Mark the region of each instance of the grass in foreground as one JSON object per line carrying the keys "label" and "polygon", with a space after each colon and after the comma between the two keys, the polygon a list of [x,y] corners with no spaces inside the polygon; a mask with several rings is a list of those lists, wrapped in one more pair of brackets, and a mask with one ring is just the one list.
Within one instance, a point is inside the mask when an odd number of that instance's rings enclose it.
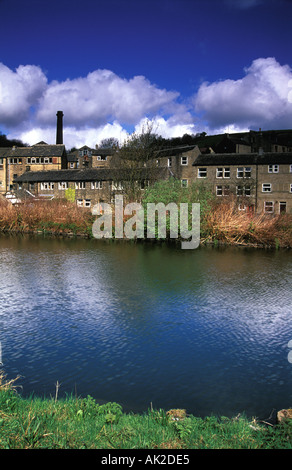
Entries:
{"label": "grass in foreground", "polygon": [[15,381],[7,382],[3,373],[0,372],[0,448],[21,449],[139,449],[277,449],[292,448],[292,421],[288,420],[274,426],[262,424],[254,419],[250,420],[243,416],[232,418],[210,416],[203,419],[187,415],[184,410],[149,410],[145,414],[123,413],[122,408],[119,404],[112,402],[100,406],[92,397],[59,399],[55,398],[43,399],[35,397],[23,398],[15,391]]}

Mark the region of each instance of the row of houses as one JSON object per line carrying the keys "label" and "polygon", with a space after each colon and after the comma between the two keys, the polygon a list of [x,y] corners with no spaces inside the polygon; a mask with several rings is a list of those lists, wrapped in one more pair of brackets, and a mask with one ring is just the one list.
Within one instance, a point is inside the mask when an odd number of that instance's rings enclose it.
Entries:
{"label": "row of houses", "polygon": [[[229,144],[222,152],[215,152],[212,147],[194,144],[163,149],[156,152],[151,160],[142,166],[116,166],[115,149],[92,149],[86,146],[67,154],[64,144],[50,145],[42,142],[30,147],[24,147],[0,149],[0,193],[5,194],[13,192],[18,199],[31,198],[71,198],[80,206],[89,208],[100,202],[113,202],[115,194],[128,193],[135,182],[135,201],[141,197],[145,188],[156,181],[177,178],[184,188],[197,181],[208,186],[219,199],[233,194],[237,200],[239,210],[270,213],[271,214],[292,213],[292,148],[288,145],[282,146],[281,152],[272,141],[266,152],[262,146],[255,151],[247,145],[248,141],[236,137],[225,135],[220,143]],[[229,152],[232,143],[234,152]],[[286,136],[292,135],[285,131]]]}

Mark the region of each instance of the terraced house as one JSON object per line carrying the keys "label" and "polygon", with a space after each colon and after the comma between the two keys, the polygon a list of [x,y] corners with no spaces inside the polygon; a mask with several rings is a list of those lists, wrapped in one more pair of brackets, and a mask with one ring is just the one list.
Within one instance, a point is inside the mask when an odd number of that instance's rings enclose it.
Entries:
{"label": "terraced house", "polygon": [[66,168],[67,162],[65,146],[64,144],[49,145],[44,142],[40,142],[30,147],[14,147],[1,149],[0,158],[0,193],[4,194],[14,189],[14,181],[20,176],[28,172],[40,171],[59,170]]}
{"label": "terraced house", "polygon": [[232,194],[237,198],[239,210],[243,210],[276,214],[287,212],[292,214],[292,152],[269,152],[265,153],[261,151],[258,153],[236,154],[223,154],[199,155],[193,164],[194,172],[194,180],[206,182],[217,197],[223,197]]}
{"label": "terraced house", "polygon": [[19,190],[25,190],[34,196],[52,198],[66,198],[76,201],[76,204],[81,207],[91,207],[96,204],[103,202],[114,202],[114,198],[115,194],[131,194],[132,200],[140,200],[144,190],[149,184],[162,179],[167,179],[169,176],[168,168],[153,168],[150,173],[147,168],[136,168],[131,173],[127,170],[112,168],[92,168],[83,170],[73,169],[60,170],[52,171],[26,172],[18,177],[16,181]]}

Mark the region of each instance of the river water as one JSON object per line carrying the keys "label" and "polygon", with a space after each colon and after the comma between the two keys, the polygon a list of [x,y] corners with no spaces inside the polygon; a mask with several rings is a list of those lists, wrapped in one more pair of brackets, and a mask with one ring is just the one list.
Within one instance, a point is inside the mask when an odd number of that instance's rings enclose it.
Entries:
{"label": "river water", "polygon": [[60,386],[59,395],[93,396],[99,403],[116,400],[127,411],[143,412],[150,408],[182,408],[197,416],[216,414],[230,417],[240,413],[266,419],[278,409],[292,407],[292,364],[288,359],[288,343],[292,338],[292,291],[291,287],[292,251],[269,251],[260,249],[203,247],[195,250],[183,250],[174,246],[123,242],[108,242],[96,240],[1,236],[0,240],[1,286],[0,323],[3,369],[9,379],[21,375],[18,381],[23,395],[54,396],[57,382]]}

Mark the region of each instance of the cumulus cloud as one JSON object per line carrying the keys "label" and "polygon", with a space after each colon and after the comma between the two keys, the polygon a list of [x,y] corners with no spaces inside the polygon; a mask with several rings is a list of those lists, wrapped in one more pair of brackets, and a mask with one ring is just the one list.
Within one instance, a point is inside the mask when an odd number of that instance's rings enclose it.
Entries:
{"label": "cumulus cloud", "polygon": [[292,115],[292,104],[289,98],[289,89],[292,77],[292,69],[287,65],[280,65],[275,58],[261,58],[254,60],[250,67],[245,69],[245,76],[238,80],[233,80],[229,79],[212,83],[203,83],[194,99],[195,110],[203,117],[211,128],[215,128],[232,125],[251,128],[257,126],[265,128],[273,128],[286,127],[291,123]]}
{"label": "cumulus cloud", "polygon": [[42,140],[52,144],[56,142],[56,112],[62,109],[64,113],[64,142],[67,148],[78,147],[86,144],[93,147],[105,138],[115,137],[122,143],[131,129],[139,132],[146,116],[154,125],[154,132],[165,137],[175,137],[205,131],[209,134],[247,130],[251,128],[276,129],[289,127],[292,120],[292,69],[287,65],[280,65],[274,57],[256,59],[244,72],[242,78],[237,80],[230,79],[202,84],[195,96],[182,103],[178,92],[160,88],[142,76],[125,79],[108,70],[96,70],[83,77],[61,81],[53,81],[49,83],[41,68],[33,65],[21,65],[14,71],[0,63],[0,124],[6,131],[8,138],[18,138],[29,144],[34,144]]}
{"label": "cumulus cloud", "polygon": [[2,63],[0,63],[0,122],[9,125],[19,125],[23,120],[28,118],[32,106],[37,105],[38,101],[44,92],[47,86],[47,80],[45,75],[39,67],[34,65],[20,65],[15,72],[10,69]]}
{"label": "cumulus cloud", "polygon": [[[79,129],[73,126],[66,126],[64,130],[64,142],[67,148],[69,149],[74,147],[79,148],[85,145],[87,145],[93,148],[97,144],[104,139],[113,137],[117,138],[120,143],[123,143],[127,136],[127,131],[117,122],[109,123],[99,127],[87,128]],[[49,127],[35,127],[32,129],[24,131],[17,135],[14,133],[8,134],[8,138],[19,138],[21,141],[32,145],[38,142],[43,141],[50,143],[55,143],[56,139],[56,129],[54,125]]]}
{"label": "cumulus cloud", "polygon": [[76,126],[104,124],[108,121],[116,120],[121,123],[134,124],[145,115],[155,113],[161,109],[167,110],[178,96],[178,93],[159,88],[151,83],[143,76],[136,76],[129,80],[120,77],[108,70],[96,70],[85,77],[59,82],[54,81],[48,86],[41,99],[37,117],[40,122],[49,123],[54,119],[56,109],[62,109],[66,117],[66,122]]}

